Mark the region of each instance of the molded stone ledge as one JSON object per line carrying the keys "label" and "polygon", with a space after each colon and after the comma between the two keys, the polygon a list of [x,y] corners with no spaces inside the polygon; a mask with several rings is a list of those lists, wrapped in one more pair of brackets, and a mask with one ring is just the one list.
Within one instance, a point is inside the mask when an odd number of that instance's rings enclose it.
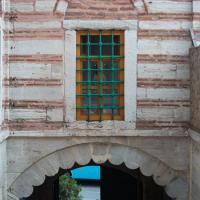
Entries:
{"label": "molded stone ledge", "polygon": [[83,29],[98,30],[100,26],[102,28],[100,29],[107,30],[111,29],[124,30],[136,30],[138,25],[137,20],[64,20],[64,21],[63,25],[64,29],[69,30],[85,30]]}
{"label": "molded stone ledge", "polygon": [[57,131],[53,130],[51,132],[50,130],[44,131],[15,131],[8,133],[3,137],[1,138],[4,140],[9,137],[58,137],[85,136],[97,137],[108,136],[108,137],[115,136],[123,136],[142,137],[187,137],[189,136],[188,131],[182,128],[177,129],[151,130],[147,130],[127,129],[118,129],[113,127],[113,128],[106,129],[98,127],[92,129],[81,127],[83,128],[77,127],[69,127],[62,131]]}
{"label": "molded stone ledge", "polygon": [[105,130],[115,129],[128,130],[126,129],[134,130],[136,127],[136,123],[123,121],[107,120],[109,121],[95,122],[79,121],[67,123],[66,125],[67,129],[72,129],[76,128],[81,129],[107,129]]}

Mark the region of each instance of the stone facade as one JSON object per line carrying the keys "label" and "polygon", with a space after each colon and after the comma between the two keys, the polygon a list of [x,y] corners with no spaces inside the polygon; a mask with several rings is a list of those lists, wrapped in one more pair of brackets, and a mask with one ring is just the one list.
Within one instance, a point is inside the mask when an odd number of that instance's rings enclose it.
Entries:
{"label": "stone facade", "polygon": [[[96,163],[103,163],[108,160],[116,165],[124,162],[129,169],[139,168],[144,175],[153,176],[155,182],[165,187],[166,192],[173,198],[180,200],[199,200],[200,179],[199,140],[198,133],[187,129],[195,127],[199,130],[198,101],[199,75],[197,53],[191,51],[193,61],[189,63],[189,50],[193,44],[200,43],[200,0],[156,0],[150,1],[136,0],[132,1],[126,0],[29,0],[2,0],[1,5],[1,98],[0,104],[1,110],[0,159],[0,200],[18,199],[30,195],[34,186],[42,184],[46,175],[52,176],[58,172],[59,167],[69,169],[75,162],[85,166],[91,159]],[[79,24],[93,20],[93,28],[100,24],[117,21],[118,25],[122,22],[134,22],[135,26],[132,33],[135,41],[133,45],[132,64],[134,69],[136,83],[132,87],[126,86],[125,91],[135,90],[136,98],[126,104],[135,107],[135,118],[122,122],[113,121],[95,122],[91,123],[72,120],[68,111],[76,109],[73,102],[75,92],[70,89],[75,82],[67,71],[74,55],[72,50],[68,48],[66,31],[77,31],[69,23],[69,19]],[[192,76],[192,123],[190,115],[191,102],[190,91],[190,72]],[[127,31],[130,27],[122,24],[121,29]],[[194,34],[192,43],[190,31]],[[72,57],[67,56],[69,51]]]}
{"label": "stone facade", "polygon": [[5,9],[9,9],[5,14],[5,64],[2,70],[5,78],[3,83],[5,90],[3,100],[4,112],[3,129],[16,130],[65,130],[65,123],[69,119],[65,119],[66,111],[68,105],[65,105],[65,97],[73,91],[65,91],[66,87],[65,83],[70,79],[62,75],[65,73],[65,66],[67,62],[65,52],[65,30],[68,28],[62,25],[68,20],[75,20],[79,19],[86,20],[128,20],[136,21],[137,27],[136,27],[138,38],[133,48],[137,46],[134,57],[137,57],[137,62],[135,67],[137,72],[137,115],[136,126],[140,129],[149,129],[176,128],[180,127],[187,128],[190,120],[189,59],[189,49],[192,45],[189,31],[192,27],[192,2],[187,0],[183,2],[177,1],[163,1],[159,2],[155,1],[144,6],[142,1],[131,2],[118,0],[107,3],[105,8],[105,1],[71,1],[70,2],[49,0],[46,7],[47,1],[11,1]]}

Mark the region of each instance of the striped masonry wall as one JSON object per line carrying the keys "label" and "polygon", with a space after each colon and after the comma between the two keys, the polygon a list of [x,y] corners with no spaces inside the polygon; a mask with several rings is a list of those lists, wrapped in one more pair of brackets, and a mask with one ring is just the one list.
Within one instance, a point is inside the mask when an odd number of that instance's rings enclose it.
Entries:
{"label": "striped masonry wall", "polygon": [[138,19],[137,85],[137,128],[144,129],[154,129],[188,127],[190,119],[190,82],[189,49],[192,45],[190,33],[190,29],[193,29],[196,39],[200,41],[200,0],[156,0],[148,1],[136,0],[132,2],[128,0],[84,0],[11,0],[6,2],[7,7],[2,12],[2,16],[5,20],[4,41],[5,39],[4,63],[2,70],[4,74],[3,86],[5,87],[5,91],[3,103],[4,109],[4,117],[3,128],[13,130],[62,130],[64,127],[65,109],[64,102],[65,97],[64,86],[64,38],[63,19],[83,19],[87,20],[96,19]]}
{"label": "striped masonry wall", "polygon": [[67,1],[45,0],[11,0],[8,7],[3,14],[6,22],[6,27],[4,36],[7,51],[4,56],[5,65],[3,67],[10,70],[5,70],[3,85],[8,91],[5,95],[3,104],[5,109],[4,113],[5,117],[3,125],[3,128],[9,128],[12,130],[44,130],[42,129],[57,130],[63,128],[64,110],[64,89],[63,84],[64,70],[63,66],[64,56],[64,31],[62,27],[62,24],[67,5]]}
{"label": "striped masonry wall", "polygon": [[153,1],[150,3],[142,3],[138,1],[138,8],[140,11],[139,17],[138,48],[138,93],[137,126],[140,128],[156,128],[160,127],[165,128],[187,127],[190,119],[190,71],[189,66],[188,51],[192,44],[190,34],[191,23],[193,19],[192,16],[192,1],[186,0],[181,1],[179,0],[163,0],[159,1]]}

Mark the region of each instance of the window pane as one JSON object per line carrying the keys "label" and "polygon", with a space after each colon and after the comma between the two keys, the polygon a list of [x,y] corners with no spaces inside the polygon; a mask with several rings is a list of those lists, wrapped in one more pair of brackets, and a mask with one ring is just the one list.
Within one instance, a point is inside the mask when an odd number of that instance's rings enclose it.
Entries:
{"label": "window pane", "polygon": [[88,41],[88,36],[86,35],[82,35],[81,37],[81,41],[80,39],[81,43],[87,43]]}
{"label": "window pane", "polygon": [[120,56],[120,45],[115,45],[114,48],[114,55],[116,56]]}
{"label": "window pane", "polygon": [[102,55],[105,56],[112,56],[112,46],[110,45],[103,45],[102,48]]}
{"label": "window pane", "polygon": [[[98,96],[92,96],[91,99],[91,106],[93,107],[97,107],[98,105]],[[90,114],[98,113],[97,112],[97,108],[94,108],[90,109]],[[94,94],[98,94],[98,90],[91,90],[91,94],[93,95]]]}
{"label": "window pane", "polygon": [[85,56],[88,54],[88,46],[86,45],[81,45],[80,49],[81,49],[80,55]]}
{"label": "window pane", "polygon": [[88,66],[86,61],[83,61],[82,64],[82,69],[83,67],[84,71],[82,71],[83,81],[87,81],[88,79],[88,72],[84,70],[89,69],[88,68]]}
{"label": "window pane", "polygon": [[110,35],[103,35],[102,38],[102,42],[105,43],[112,43],[112,36]]}
{"label": "window pane", "polygon": [[81,51],[81,55],[87,55],[88,51],[88,46],[86,45],[88,42],[88,36],[86,35],[82,35],[80,39],[81,47],[80,45]]}
{"label": "window pane", "polygon": [[94,35],[90,36],[90,42],[93,43],[99,43],[100,41],[100,36],[98,35]]}
{"label": "window pane", "polygon": [[91,45],[91,54],[90,52],[91,56],[99,56],[100,52],[100,46],[98,45]]}
{"label": "window pane", "polygon": [[113,110],[116,106],[117,108],[117,96],[114,96],[118,94],[117,90],[113,90],[112,92],[112,89],[104,89],[103,92],[104,95],[107,95],[105,96],[103,96],[103,108],[104,106],[103,111],[105,113],[109,113],[111,114],[112,112],[112,108]]}
{"label": "window pane", "polygon": [[95,97],[94,94],[99,94],[98,93],[98,91],[96,90],[90,90],[86,89],[88,90],[83,90],[83,94],[89,94],[83,97],[83,107],[88,107],[85,109],[83,109],[84,114],[85,113],[87,113],[90,112],[88,113],[93,114],[97,112],[97,108],[96,108],[98,105],[98,96],[96,95]]}
{"label": "window pane", "polygon": [[103,68],[108,69],[112,69],[112,64],[113,66],[113,68],[119,68],[119,64],[120,60],[116,60],[112,62],[112,60],[103,60]]}
{"label": "window pane", "polygon": [[[119,68],[119,63],[115,61],[116,62],[112,62],[111,60],[106,61],[105,59],[103,62],[103,69],[106,69],[103,72],[103,79],[106,81],[118,81],[119,79],[119,70],[116,68]],[[114,70],[111,69],[113,68]]]}
{"label": "window pane", "polygon": [[114,42],[116,43],[120,43],[120,35],[115,35],[114,38]]}
{"label": "window pane", "polygon": [[[120,43],[120,36],[119,35],[115,35],[114,38],[115,45],[114,48],[114,54],[117,56],[121,55],[120,54],[120,48],[123,48],[119,45]],[[122,44],[121,43],[121,45],[122,45]]]}
{"label": "window pane", "polygon": [[91,70],[92,68],[91,73],[91,80],[94,81],[98,81],[98,63],[94,61],[92,61],[91,64]]}
{"label": "window pane", "polygon": [[82,72],[83,76],[83,81],[88,81],[88,72],[86,71],[84,71]]}
{"label": "window pane", "polygon": [[87,60],[89,61],[83,61],[83,69],[84,69],[82,73],[83,75],[83,81],[97,81],[98,79],[98,66],[97,61],[93,61]]}

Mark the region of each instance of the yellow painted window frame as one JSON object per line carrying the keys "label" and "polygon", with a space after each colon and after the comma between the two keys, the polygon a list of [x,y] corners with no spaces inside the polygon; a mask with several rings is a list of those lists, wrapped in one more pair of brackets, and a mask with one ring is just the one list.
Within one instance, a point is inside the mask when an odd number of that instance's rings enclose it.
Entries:
{"label": "yellow painted window frame", "polygon": [[[110,30],[102,31],[92,31],[86,30],[88,31],[77,31],[76,34],[76,58],[77,56],[76,63],[76,94],[81,94],[84,88],[83,84],[79,83],[83,81],[82,73],[81,69],[83,68],[83,64],[82,62],[88,58],[81,58],[81,36],[90,34],[90,36],[97,35],[112,35],[112,34],[121,36],[120,37],[120,54],[118,59],[119,61],[119,80],[121,81],[118,85],[117,89],[121,95],[118,98],[118,102],[117,107],[119,108],[119,112],[113,116],[113,114],[104,113],[102,114],[97,113],[93,114],[85,114],[82,112],[80,107],[83,106],[83,96],[76,96],[76,118],[77,120],[90,121],[94,121],[115,120],[124,120],[124,31],[119,31],[115,30],[115,31]],[[94,60],[100,62],[99,58],[91,58],[91,60]],[[99,86],[93,86],[91,87],[95,87],[97,88],[94,88],[99,90]],[[107,86],[103,86],[101,87],[105,87]]]}

